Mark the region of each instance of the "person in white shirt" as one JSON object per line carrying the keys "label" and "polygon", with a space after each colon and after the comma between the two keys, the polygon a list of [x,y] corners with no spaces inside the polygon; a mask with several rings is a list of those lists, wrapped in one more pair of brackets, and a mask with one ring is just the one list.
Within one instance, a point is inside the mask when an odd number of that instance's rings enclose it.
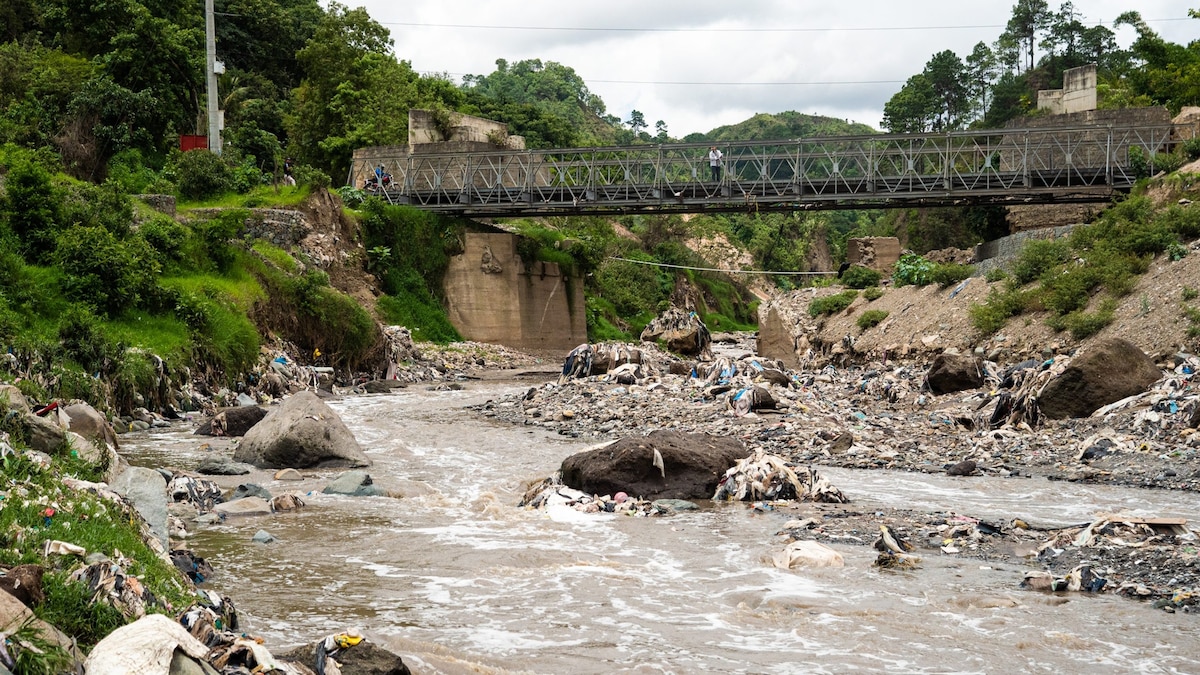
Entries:
{"label": "person in white shirt", "polygon": [[723,156],[720,150],[715,146],[711,146],[708,156],[710,164],[712,179],[715,183],[721,181],[721,165]]}

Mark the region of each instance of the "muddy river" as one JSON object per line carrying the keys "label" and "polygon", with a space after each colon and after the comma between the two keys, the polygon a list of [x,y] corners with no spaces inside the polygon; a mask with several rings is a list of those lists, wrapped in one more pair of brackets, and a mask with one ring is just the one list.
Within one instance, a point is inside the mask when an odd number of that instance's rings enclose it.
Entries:
{"label": "muddy river", "polygon": [[[255,481],[273,493],[300,492],[308,505],[297,512],[230,520],[218,526],[192,526],[190,546],[217,570],[207,585],[233,597],[247,632],[263,636],[274,651],[354,627],[403,656],[414,673],[812,673],[875,672],[922,673],[1200,673],[1200,623],[1194,615],[1172,615],[1114,596],[1050,596],[1017,589],[1024,568],[1016,564],[990,564],[925,553],[922,568],[902,574],[874,569],[873,549],[840,545],[846,567],[795,571],[775,570],[767,560],[785,543],[775,535],[788,517],[785,511],[757,513],[738,503],[707,506],[699,512],[651,519],[575,514],[558,518],[516,508],[525,481],[553,473],[563,458],[590,445],[549,435],[537,427],[498,426],[461,409],[506,389],[489,384],[458,392],[433,392],[411,387],[394,394],[343,399],[332,404],[376,464],[369,471],[376,482],[405,496],[400,499],[323,496],[319,491],[336,472],[307,472],[303,483],[275,482],[268,471],[217,480],[226,486]],[[823,472],[857,504],[952,510],[977,516],[1065,523],[1086,521],[1097,511],[1119,511],[1200,519],[1200,504],[1194,495],[1076,485],[1028,479],[961,478],[830,469]],[[228,445],[192,435],[190,424],[122,437],[122,451],[135,465],[192,468],[207,455],[228,451]],[[279,539],[270,545],[252,544],[250,538],[261,528]]]}

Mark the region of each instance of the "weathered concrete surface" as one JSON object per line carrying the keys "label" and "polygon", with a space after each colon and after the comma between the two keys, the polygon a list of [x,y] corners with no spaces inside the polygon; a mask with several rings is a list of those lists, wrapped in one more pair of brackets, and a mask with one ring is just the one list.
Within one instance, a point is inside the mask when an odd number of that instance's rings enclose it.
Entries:
{"label": "weathered concrete surface", "polygon": [[848,239],[846,261],[852,265],[860,265],[886,273],[890,273],[894,264],[898,261],[901,253],[901,247],[898,239],[894,237],[865,237]]}
{"label": "weathered concrete surface", "polygon": [[585,310],[582,279],[568,277],[556,263],[535,262],[529,270],[517,253],[517,236],[506,233],[466,233],[463,254],[451,258],[444,280],[444,289],[450,321],[466,339],[500,344],[530,350],[567,350],[587,341]]}
{"label": "weathered concrete surface", "polygon": [[1058,115],[1096,110],[1097,104],[1097,65],[1093,63],[1066,70],[1063,76],[1063,88],[1055,90],[1038,90],[1038,109],[1047,111],[1052,115]]}

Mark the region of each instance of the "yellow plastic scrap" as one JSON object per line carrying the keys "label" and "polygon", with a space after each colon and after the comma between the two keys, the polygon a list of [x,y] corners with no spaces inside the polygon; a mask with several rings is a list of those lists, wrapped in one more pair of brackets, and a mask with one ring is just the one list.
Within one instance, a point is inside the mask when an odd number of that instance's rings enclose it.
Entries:
{"label": "yellow plastic scrap", "polygon": [[338,649],[345,649],[358,644],[363,640],[363,636],[355,632],[350,632],[346,633],[341,633],[334,636],[334,641]]}

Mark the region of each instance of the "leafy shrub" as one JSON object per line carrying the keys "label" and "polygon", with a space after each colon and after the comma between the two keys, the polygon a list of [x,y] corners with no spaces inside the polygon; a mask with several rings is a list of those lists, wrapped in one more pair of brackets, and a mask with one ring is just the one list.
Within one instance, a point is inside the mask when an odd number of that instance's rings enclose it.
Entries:
{"label": "leafy shrub", "polygon": [[1187,207],[1172,205],[1157,214],[1156,221],[1166,229],[1174,233],[1184,240],[1192,240],[1200,237],[1200,209],[1193,206]]}
{"label": "leafy shrub", "polygon": [[230,168],[221,157],[207,150],[200,149],[181,153],[174,157],[172,170],[177,177],[178,189],[181,196],[190,200],[202,200],[217,196],[230,190],[232,185],[232,177]]}
{"label": "leafy shrub", "polygon": [[164,267],[168,265],[182,261],[185,242],[191,234],[191,229],[164,215],[157,215],[139,226],[138,233],[145,242],[156,252],[159,263]]}
{"label": "leafy shrub", "polygon": [[328,188],[332,182],[330,176],[323,171],[317,168],[302,164],[296,167],[294,177],[298,185],[308,185],[315,189]]}
{"label": "leafy shrub", "polygon": [[1017,283],[1023,285],[1035,280],[1042,276],[1045,272],[1065,262],[1070,259],[1070,248],[1067,242],[1063,240],[1040,240],[1027,241],[1013,267],[1013,276]]}
{"label": "leafy shrub", "polygon": [[944,288],[958,283],[968,278],[974,274],[974,266],[964,264],[946,263],[936,265],[930,274],[930,281]]}
{"label": "leafy shrub", "polygon": [[403,292],[398,295],[381,295],[377,301],[377,307],[383,319],[389,324],[405,326],[412,331],[414,339],[442,344],[462,340],[461,336],[449,321],[443,308],[426,291],[418,294]]}
{"label": "leafy shrub", "polygon": [[1074,339],[1080,340],[1095,334],[1115,320],[1115,313],[1116,303],[1111,299],[1106,299],[1098,310],[1094,312],[1090,312],[1080,309],[1059,317],[1055,317],[1047,323],[1056,330],[1068,330]]}
{"label": "leafy shrub", "polygon": [[[614,260],[608,260],[603,263],[594,274],[593,280],[595,293],[612,304],[618,315],[625,317],[648,311],[654,311],[660,301],[668,298],[672,285],[671,278],[653,266]],[[629,258],[650,260],[649,255],[638,253],[629,253]]]}
{"label": "leafy shrub", "polygon": [[118,348],[111,342],[101,320],[85,306],[77,304],[71,306],[61,318],[58,329],[58,337],[63,358],[76,363],[89,373],[107,372],[119,356]]}
{"label": "leafy shrub", "polygon": [[55,257],[64,274],[63,292],[73,300],[90,303],[109,316],[113,316],[138,303],[143,293],[151,289],[160,270],[155,253],[142,238],[132,238],[122,241],[102,227],[72,227],[59,236]]}
{"label": "leafy shrub", "polygon": [[896,264],[893,279],[897,286],[913,285],[922,286],[928,285],[932,281],[931,277],[935,266],[932,262],[920,256],[911,253],[902,255]]}
{"label": "leafy shrub", "polygon": [[1189,161],[1193,161],[1200,158],[1200,136],[1196,136],[1186,141],[1180,146],[1180,150]]}
{"label": "leafy shrub", "polygon": [[0,202],[10,227],[17,238],[22,253],[26,259],[32,262],[42,263],[47,261],[54,248],[57,229],[58,215],[55,207],[60,201],[52,184],[50,173],[39,164],[31,161],[17,161],[9,170],[5,179],[4,200]]}
{"label": "leafy shrub", "polygon": [[126,193],[114,182],[108,181],[99,186],[89,183],[73,183],[61,190],[62,198],[60,210],[60,222],[66,225],[82,225],[90,227],[103,227],[118,237],[124,237],[129,234],[133,216],[132,202]]}
{"label": "leafy shrub", "polygon": [[863,290],[862,295],[869,301],[873,301],[881,297],[884,293],[880,287],[876,286],[872,286]]}
{"label": "leafy shrub", "polygon": [[1194,288],[1190,287],[1184,287],[1181,294],[1183,301],[1190,301],[1195,299],[1200,296],[1200,291]]}
{"label": "leafy shrub", "polygon": [[194,240],[191,252],[194,258],[195,269],[209,269],[202,259],[207,258],[218,271],[228,271],[237,259],[237,248],[231,243],[243,232],[249,212],[241,209],[224,209],[215,217],[193,224]]}
{"label": "leafy shrub", "polygon": [[838,294],[819,298],[814,298],[810,303],[808,311],[811,316],[815,317],[823,315],[831,315],[844,310],[850,306],[859,295],[859,291],[855,290],[847,290]]}
{"label": "leafy shrub", "polygon": [[878,285],[882,277],[881,273],[873,269],[860,265],[853,265],[842,274],[841,281],[846,287],[856,289],[863,289],[869,287]]}
{"label": "leafy shrub", "polygon": [[159,188],[165,187],[162,180],[157,171],[146,165],[142,153],[136,149],[128,149],[118,153],[108,161],[108,179],[116,184],[127,194],[145,194],[159,191]]}
{"label": "leafy shrub", "polygon": [[1033,292],[1029,292],[1013,289],[1003,292],[993,289],[984,303],[976,303],[971,305],[969,312],[972,324],[976,329],[985,334],[992,334],[1001,330],[1010,318],[1025,312],[1033,298]]}
{"label": "leafy shrub", "polygon": [[994,267],[985,272],[985,280],[989,282],[997,282],[1008,278],[1008,273],[999,267]]}
{"label": "leafy shrub", "polygon": [[882,310],[867,310],[858,317],[856,324],[860,329],[864,331],[879,324],[888,317],[889,312]]}

